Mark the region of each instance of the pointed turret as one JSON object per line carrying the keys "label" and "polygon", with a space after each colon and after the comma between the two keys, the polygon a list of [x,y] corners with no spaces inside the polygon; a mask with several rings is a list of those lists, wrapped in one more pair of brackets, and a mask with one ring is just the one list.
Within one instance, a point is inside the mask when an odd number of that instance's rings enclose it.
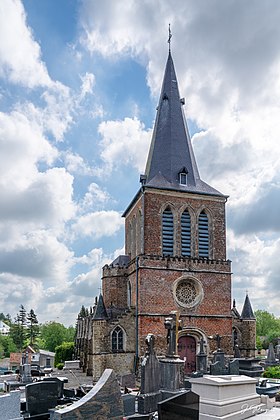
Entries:
{"label": "pointed turret", "polygon": [[94,320],[104,320],[108,319],[108,316],[104,302],[102,294],[100,293],[99,297],[95,310],[93,317]]}
{"label": "pointed turret", "polygon": [[240,319],[240,315],[236,307],[236,302],[234,298],[233,302],[233,306],[231,310],[232,316],[237,319]]}
{"label": "pointed turret", "polygon": [[247,292],[244,304],[241,315],[241,319],[250,320],[255,320],[255,318],[250,301],[248,294]]}
{"label": "pointed turret", "polygon": [[223,195],[202,181],[200,177],[192,147],[191,141],[182,107],[184,100],[180,98],[176,74],[172,57],[169,51],[156,118],[151,145],[146,166],[145,175],[141,178],[146,186],[158,188],[188,191],[198,193],[216,195]]}

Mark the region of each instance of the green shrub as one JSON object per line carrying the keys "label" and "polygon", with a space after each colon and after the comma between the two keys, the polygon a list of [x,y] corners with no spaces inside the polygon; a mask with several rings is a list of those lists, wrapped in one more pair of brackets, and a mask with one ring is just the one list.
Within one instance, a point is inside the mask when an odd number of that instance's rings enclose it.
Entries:
{"label": "green shrub", "polygon": [[279,378],[280,380],[280,366],[270,366],[272,367],[267,367],[263,374],[263,377],[268,378]]}
{"label": "green shrub", "polygon": [[58,368],[56,369],[62,370],[64,366],[64,363],[57,363],[56,367]]}
{"label": "green shrub", "polygon": [[56,368],[58,364],[61,363],[65,362],[67,360],[72,360],[72,358],[74,351],[74,343],[72,342],[63,342],[63,343],[55,348],[55,359],[54,363]]}

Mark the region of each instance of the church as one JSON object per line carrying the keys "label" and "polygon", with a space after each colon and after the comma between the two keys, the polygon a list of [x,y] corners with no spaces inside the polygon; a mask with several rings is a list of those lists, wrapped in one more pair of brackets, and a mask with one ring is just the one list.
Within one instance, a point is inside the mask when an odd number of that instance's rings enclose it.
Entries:
{"label": "church", "polygon": [[221,336],[221,347],[227,355],[233,355],[235,345],[239,346],[242,355],[247,357],[255,355],[256,321],[247,294],[241,316],[232,302],[231,262],[226,256],[226,231],[225,208],[228,197],[203,181],[200,176],[193,149],[184,112],[184,99],[180,97],[174,63],[169,49],[145,173],[140,176],[140,187],[123,213],[125,220],[125,255],[121,255],[110,264],[103,267],[102,282],[102,292],[92,308],[79,314],[77,322],[76,354],[85,372],[97,381],[105,368],[113,368],[120,378],[137,372],[139,361],[145,350],[145,338],[149,332],[156,336],[156,350],[158,355],[164,355],[166,347],[166,332],[163,321],[174,310],[179,311],[181,323],[178,340],[178,354],[185,362],[185,373],[190,374],[196,370],[196,355],[199,350],[199,342],[203,339],[205,352],[210,356],[216,348],[215,336]]}

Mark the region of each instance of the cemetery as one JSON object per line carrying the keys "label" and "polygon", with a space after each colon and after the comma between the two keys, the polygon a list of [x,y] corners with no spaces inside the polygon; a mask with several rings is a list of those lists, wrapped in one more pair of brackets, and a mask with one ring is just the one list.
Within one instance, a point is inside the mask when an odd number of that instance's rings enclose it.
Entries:
{"label": "cemetery", "polygon": [[[260,377],[267,366],[280,366],[279,360],[271,343],[266,359],[234,357],[228,358],[221,347],[221,336],[217,335],[214,339],[217,347],[210,361],[206,355],[202,341],[197,356],[197,371],[187,376],[184,371],[184,360],[179,358],[177,345],[180,321],[178,311],[172,311],[163,323],[167,333],[165,356],[158,357],[155,350],[156,335],[149,333],[146,338],[146,350],[141,362],[140,383],[137,389],[122,388],[113,369],[105,369],[100,379],[95,384],[89,376],[79,377],[79,361],[66,361],[64,371],[57,373],[46,370],[46,374],[37,377],[31,376],[31,365],[26,354],[23,354],[19,374],[8,374],[1,376],[2,390],[0,397],[1,420],[22,419],[106,419],[122,420],[143,419],[181,420],[186,419],[234,419],[239,420],[256,416],[256,420],[263,415],[270,415],[270,419],[280,418],[280,408],[277,401],[280,394],[280,382],[269,382],[268,378]],[[86,384],[80,382],[87,378]],[[242,365],[242,374],[239,373]]]}

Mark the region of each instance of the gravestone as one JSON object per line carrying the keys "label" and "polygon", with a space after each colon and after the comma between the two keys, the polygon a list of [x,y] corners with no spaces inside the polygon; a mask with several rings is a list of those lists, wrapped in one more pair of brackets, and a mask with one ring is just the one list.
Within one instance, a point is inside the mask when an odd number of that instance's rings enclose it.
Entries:
{"label": "gravestone", "polygon": [[267,357],[265,361],[265,365],[268,366],[273,366],[277,365],[274,349],[273,345],[271,342],[269,345]]}
{"label": "gravestone", "polygon": [[126,417],[135,413],[135,407],[136,397],[135,395],[127,394],[123,394],[122,397],[124,409],[124,416]]}
{"label": "gravestone", "polygon": [[191,391],[186,391],[163,401],[158,404],[158,420],[199,420],[199,396]]}
{"label": "gravestone", "polygon": [[57,398],[63,398],[64,384],[64,378],[54,377],[44,377],[43,380],[43,382],[55,382],[57,385]]}
{"label": "gravestone", "polygon": [[165,319],[164,325],[168,332],[167,337],[167,342],[168,346],[166,356],[160,360],[161,381],[160,386],[161,390],[176,392],[183,387],[184,379],[184,361],[180,359],[177,353],[178,329],[180,324],[177,311],[172,311],[169,316],[169,317]]}
{"label": "gravestone", "polygon": [[31,367],[31,365],[29,364],[23,364],[25,365],[21,366],[22,370],[21,379],[22,382],[26,384],[32,382]]}
{"label": "gravestone", "polygon": [[239,371],[240,375],[245,375],[251,377],[257,378],[260,377],[264,370],[264,369],[260,364],[260,360],[256,358],[240,358],[239,360],[238,358],[239,364]]}
{"label": "gravestone", "polygon": [[0,395],[0,416],[1,420],[18,420],[23,419],[20,412],[20,397],[21,391],[17,390],[6,394]]}
{"label": "gravestone", "polygon": [[155,336],[152,334],[148,334],[146,338],[147,349],[145,355],[141,364],[141,392],[138,399],[138,409],[139,413],[146,414],[157,410],[157,404],[160,399],[160,394],[159,390],[160,386],[160,365],[154,350]]}
{"label": "gravestone", "polygon": [[31,415],[37,415],[47,413],[49,409],[53,408],[57,405],[58,393],[57,382],[53,381],[47,382],[42,381],[30,384],[27,384],[25,389],[26,397],[26,408],[27,412]]}
{"label": "gravestone", "polygon": [[197,359],[197,373],[202,375],[207,372],[207,355],[204,350],[204,346],[205,342],[203,338],[201,338],[200,343],[200,350],[196,357]]}
{"label": "gravestone", "polygon": [[123,403],[120,390],[116,376],[112,369],[105,369],[100,379],[91,390],[82,398],[71,405],[58,410],[50,410],[50,420],[58,420],[62,419],[69,420],[88,419],[109,420],[122,420],[123,416]]}

